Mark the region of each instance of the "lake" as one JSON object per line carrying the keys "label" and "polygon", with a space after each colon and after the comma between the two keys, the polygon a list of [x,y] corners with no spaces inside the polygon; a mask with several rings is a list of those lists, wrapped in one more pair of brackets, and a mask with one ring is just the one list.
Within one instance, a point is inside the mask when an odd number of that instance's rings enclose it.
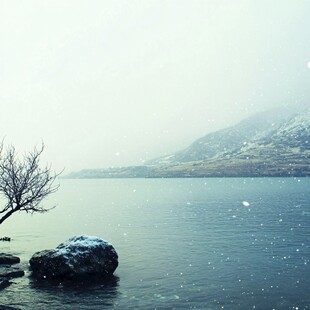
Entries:
{"label": "lake", "polygon": [[1,251],[20,256],[25,269],[33,252],[56,247],[60,243],[75,235],[85,234],[98,236],[112,243],[119,255],[119,266],[115,272],[115,277],[107,283],[89,283],[76,286],[62,283],[38,283],[31,279],[29,271],[24,278],[15,279],[11,286],[0,292],[0,304],[13,306],[23,309],[221,309],[243,310],[256,309],[310,309],[310,274],[309,270],[310,250],[309,244],[310,204],[310,180],[306,178],[226,178],[212,179],[105,179],[83,180],[60,180],[60,189],[42,204],[58,207],[45,214],[20,214],[14,215],[0,226],[0,236],[9,236],[14,239],[11,243],[0,242]]}

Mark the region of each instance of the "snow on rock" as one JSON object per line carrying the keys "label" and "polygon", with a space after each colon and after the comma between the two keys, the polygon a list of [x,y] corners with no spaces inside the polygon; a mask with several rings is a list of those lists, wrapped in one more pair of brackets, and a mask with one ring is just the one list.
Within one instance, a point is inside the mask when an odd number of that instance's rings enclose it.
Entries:
{"label": "snow on rock", "polygon": [[96,276],[105,277],[113,274],[118,265],[118,256],[113,246],[105,240],[92,236],[83,235],[79,236],[76,236],[62,243],[54,249],[41,251],[34,254],[29,262],[34,276],[45,278],[65,278],[70,279],[79,278],[83,278],[91,276]]}

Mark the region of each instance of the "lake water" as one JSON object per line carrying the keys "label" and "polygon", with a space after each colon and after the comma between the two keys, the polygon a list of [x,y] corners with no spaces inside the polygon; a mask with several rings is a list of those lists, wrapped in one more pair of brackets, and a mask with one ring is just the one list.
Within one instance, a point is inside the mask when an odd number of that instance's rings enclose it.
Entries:
{"label": "lake water", "polygon": [[148,179],[60,180],[60,190],[44,202],[46,206],[58,205],[48,213],[32,215],[22,214],[14,215],[0,226],[0,236],[10,235],[14,240],[10,243],[0,242],[1,251],[19,255],[25,268],[33,252],[54,247],[72,236],[82,234],[95,235],[112,242],[119,255],[119,266],[115,272],[115,277],[108,283],[94,283],[75,286],[61,283],[38,283],[32,280],[28,271],[23,278],[14,280],[14,284],[0,292],[0,304],[14,306],[23,309],[234,309],[242,310],[257,309],[310,309],[310,273],[309,269],[310,251],[309,243],[310,205],[310,178],[295,178],[249,179]]}

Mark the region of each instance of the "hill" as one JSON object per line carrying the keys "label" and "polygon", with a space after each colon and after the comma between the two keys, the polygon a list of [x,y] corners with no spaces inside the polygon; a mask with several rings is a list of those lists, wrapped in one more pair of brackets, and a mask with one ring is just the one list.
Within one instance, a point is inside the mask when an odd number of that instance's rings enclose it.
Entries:
{"label": "hill", "polygon": [[290,110],[276,110],[258,114],[242,121],[234,126],[211,133],[195,141],[187,149],[155,159],[142,166],[125,167],[94,170],[84,170],[71,174],[67,177],[76,178],[103,178],[154,177],[251,177],[274,176],[310,176],[310,110],[306,109],[296,114]]}

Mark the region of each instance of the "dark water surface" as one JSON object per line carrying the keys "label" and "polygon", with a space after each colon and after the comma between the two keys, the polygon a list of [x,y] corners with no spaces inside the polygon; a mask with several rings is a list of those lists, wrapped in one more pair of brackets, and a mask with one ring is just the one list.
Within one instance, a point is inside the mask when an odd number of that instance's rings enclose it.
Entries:
{"label": "dark water surface", "polygon": [[238,309],[310,309],[309,237],[310,211],[310,179],[275,178],[271,179],[132,179],[110,180],[61,180],[61,189],[46,202],[46,207],[57,203],[57,208],[46,214],[32,216],[25,214],[13,216],[0,227],[0,236],[8,235],[15,239],[10,243],[0,243],[0,252],[6,252],[20,256],[26,268],[29,259],[34,252],[54,247],[72,236],[82,234],[96,235],[111,242],[118,252],[120,264],[113,279],[106,283],[89,283],[76,286],[65,283],[37,283],[31,279],[29,271],[24,278],[14,280],[15,284],[0,292],[0,304],[15,306],[21,309]]}

